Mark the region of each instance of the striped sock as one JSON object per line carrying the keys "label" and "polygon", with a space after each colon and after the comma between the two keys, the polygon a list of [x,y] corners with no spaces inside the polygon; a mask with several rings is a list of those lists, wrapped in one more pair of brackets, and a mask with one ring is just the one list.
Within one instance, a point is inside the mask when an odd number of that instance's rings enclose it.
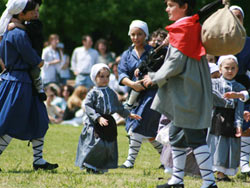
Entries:
{"label": "striped sock", "polygon": [[182,148],[172,147],[173,166],[173,171],[171,179],[168,182],[169,185],[178,184],[183,184],[184,171],[186,160],[186,148]]}
{"label": "striped sock", "polygon": [[140,149],[142,143],[142,139],[133,135],[131,137],[130,135],[129,151],[127,160],[125,161],[123,165],[127,166],[125,167],[130,167],[134,166],[134,163]]}
{"label": "striped sock", "polygon": [[206,188],[213,185],[217,185],[215,184],[215,180],[212,169],[212,161],[210,156],[209,149],[207,145],[203,145],[193,150],[193,152],[195,156],[198,166],[199,166],[201,175],[203,180],[203,184],[201,188]]}
{"label": "striped sock", "polygon": [[241,172],[250,172],[249,162],[250,152],[250,137],[241,137],[241,153],[240,162]]}
{"label": "striped sock", "polygon": [[34,139],[32,140],[33,156],[34,159],[33,164],[36,164],[41,165],[46,163],[46,162],[43,158],[43,152],[44,138],[40,138],[38,139]]}
{"label": "striped sock", "polygon": [[4,135],[0,137],[0,156],[9,144],[12,139],[13,138],[7,135]]}
{"label": "striped sock", "polygon": [[163,145],[157,141],[155,140],[149,140],[150,142],[153,146],[158,152],[160,154],[161,154],[163,147]]}

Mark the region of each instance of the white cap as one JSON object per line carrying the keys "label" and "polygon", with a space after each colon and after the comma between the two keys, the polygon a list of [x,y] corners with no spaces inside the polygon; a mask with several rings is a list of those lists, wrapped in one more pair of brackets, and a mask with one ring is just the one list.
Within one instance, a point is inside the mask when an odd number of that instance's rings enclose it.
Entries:
{"label": "white cap", "polygon": [[233,55],[223,55],[225,56],[220,56],[218,60],[218,66],[220,66],[220,65],[224,60],[229,59],[233,59],[238,65],[238,61],[237,58]]}
{"label": "white cap", "polygon": [[133,28],[139,28],[144,31],[144,32],[146,35],[146,39],[148,38],[149,34],[149,32],[148,27],[146,22],[139,20],[136,20],[132,21],[132,22],[129,27],[129,31],[128,34],[130,37],[131,31]]}
{"label": "white cap", "polygon": [[0,36],[3,36],[4,32],[5,32],[10,21],[14,14],[15,15],[21,13],[24,9],[28,1],[29,0],[9,0],[6,6],[7,7],[3,13],[0,20]]}
{"label": "white cap", "polygon": [[91,69],[90,77],[94,84],[95,83],[96,85],[96,81],[95,80],[97,75],[100,71],[101,69],[106,68],[110,71],[109,67],[105,64],[103,63],[99,63],[94,65],[93,65]]}
{"label": "white cap", "polygon": [[234,10],[239,10],[241,13],[244,19],[244,12],[242,8],[238,6],[234,5],[232,6],[229,8],[231,11]]}
{"label": "white cap", "polygon": [[218,65],[217,65],[214,63],[209,63],[210,73],[211,74],[215,72],[219,71],[219,69]]}

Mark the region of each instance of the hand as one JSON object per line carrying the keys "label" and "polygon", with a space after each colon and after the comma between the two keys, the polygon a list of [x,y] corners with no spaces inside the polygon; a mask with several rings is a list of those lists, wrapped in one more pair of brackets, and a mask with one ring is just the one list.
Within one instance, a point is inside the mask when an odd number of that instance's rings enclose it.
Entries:
{"label": "hand", "polygon": [[137,77],[139,76],[139,69],[137,68],[134,72],[134,76]]}
{"label": "hand", "polygon": [[169,44],[169,35],[167,35],[167,37],[163,40],[162,44],[164,44],[166,46],[170,45]]}
{"label": "hand", "polygon": [[108,126],[108,120],[102,117],[99,117],[98,119],[98,123],[102,126]]}
{"label": "hand", "polygon": [[9,31],[14,29],[16,26],[16,24],[12,22],[8,24],[8,28],[7,28]]}
{"label": "hand", "polygon": [[242,128],[241,127],[237,127],[236,129],[236,133],[235,136],[237,137],[241,137],[242,133]]}
{"label": "hand", "polygon": [[228,4],[230,3],[230,0],[222,0],[222,4],[225,4],[223,5]]}
{"label": "hand", "polygon": [[142,119],[141,116],[140,116],[136,114],[130,114],[129,117],[133,119],[137,119],[136,120]]}
{"label": "hand", "polygon": [[250,112],[248,111],[244,111],[243,117],[246,122],[248,122],[250,119]]}
{"label": "hand", "polygon": [[135,91],[139,92],[143,90],[145,90],[145,88],[141,85],[143,84],[141,84],[143,80],[139,80],[135,82],[134,82],[132,86],[132,87]]}
{"label": "hand", "polygon": [[59,59],[58,59],[51,61],[49,64],[51,65],[60,63],[62,61]]}
{"label": "hand", "polygon": [[244,100],[244,95],[242,93],[238,92],[228,92],[224,94],[224,98],[231,99],[242,98],[240,99]]}
{"label": "hand", "polygon": [[143,81],[144,86],[147,87],[154,85],[153,84],[152,80],[151,79],[148,75],[145,75]]}

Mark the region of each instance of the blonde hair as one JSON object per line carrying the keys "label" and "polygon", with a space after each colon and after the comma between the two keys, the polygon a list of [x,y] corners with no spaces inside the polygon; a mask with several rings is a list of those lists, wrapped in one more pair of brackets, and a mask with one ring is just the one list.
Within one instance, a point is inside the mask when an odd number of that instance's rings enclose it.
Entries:
{"label": "blonde hair", "polygon": [[86,87],[82,86],[78,86],[74,91],[72,95],[69,98],[67,104],[69,109],[71,110],[78,107],[81,107],[83,99],[85,98],[88,91]]}

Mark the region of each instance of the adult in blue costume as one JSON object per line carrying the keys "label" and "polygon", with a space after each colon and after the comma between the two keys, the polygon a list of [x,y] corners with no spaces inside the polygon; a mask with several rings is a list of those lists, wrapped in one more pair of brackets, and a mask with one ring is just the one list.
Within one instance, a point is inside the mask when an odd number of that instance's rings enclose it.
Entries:
{"label": "adult in blue costume", "polygon": [[137,91],[141,91],[138,100],[138,105],[136,108],[132,109],[131,113],[137,114],[143,118],[140,120],[136,120],[128,118],[126,122],[126,129],[130,137],[129,147],[129,151],[127,159],[120,167],[123,168],[133,168],[135,160],[138,154],[143,139],[149,139],[150,142],[160,154],[163,146],[154,139],[156,136],[160,117],[160,113],[150,109],[153,99],[157,91],[157,88],[153,88],[145,90],[140,81],[136,81],[136,77],[134,76],[134,72],[141,62],[145,59],[147,54],[152,47],[146,44],[145,40],[148,36],[148,28],[146,23],[139,20],[135,20],[131,23],[129,31],[129,35],[133,44],[129,49],[125,51],[122,55],[120,63],[118,66],[119,82],[121,85],[125,85]]}
{"label": "adult in blue costume", "polygon": [[[248,76],[246,75],[247,71],[250,71],[250,37],[247,37],[246,40],[245,45],[242,51],[238,54],[236,56],[238,60],[239,64],[239,70],[235,80],[244,85],[249,91],[250,87],[250,80]],[[249,165],[250,151],[250,131],[249,126],[250,128],[250,122],[248,122],[244,121],[243,126],[243,134],[241,138],[241,157],[240,161],[241,173],[250,177],[250,169]],[[230,9],[236,17],[238,17],[241,23],[243,24],[244,16],[244,12],[241,7],[237,6],[231,6]],[[248,100],[248,101],[245,105],[245,110],[250,111],[250,100]]]}
{"label": "adult in blue costume", "polygon": [[58,165],[49,163],[43,159],[43,151],[44,137],[48,128],[48,117],[45,105],[39,99],[37,95],[33,95],[32,88],[32,83],[28,71],[36,66],[42,67],[43,62],[36,52],[32,47],[30,39],[24,30],[17,28],[10,31],[5,31],[12,17],[16,18],[22,23],[30,20],[38,13],[39,5],[36,0],[8,0],[7,7],[0,19],[0,36],[3,36],[0,46],[0,57],[4,62],[6,69],[5,73],[1,75],[2,82],[0,86],[0,135],[0,155],[8,145],[13,137],[22,140],[29,140],[32,142],[34,159],[33,163],[33,167],[35,170],[40,169],[50,170],[58,167]]}

